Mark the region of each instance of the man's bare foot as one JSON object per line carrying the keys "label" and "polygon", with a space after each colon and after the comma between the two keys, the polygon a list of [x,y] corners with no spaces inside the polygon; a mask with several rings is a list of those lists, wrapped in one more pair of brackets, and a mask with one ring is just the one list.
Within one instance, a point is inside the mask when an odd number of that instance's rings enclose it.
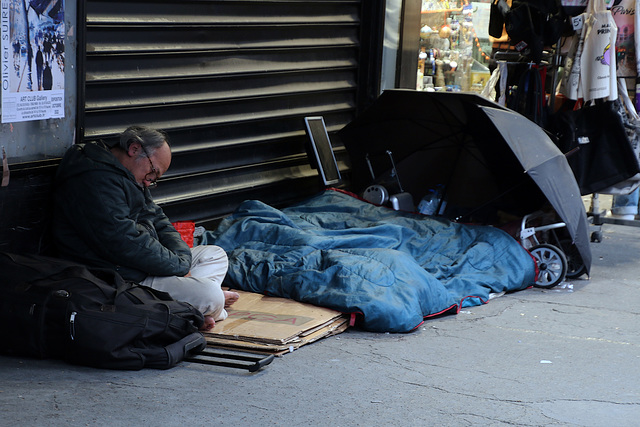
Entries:
{"label": "man's bare foot", "polygon": [[214,328],[215,324],[214,318],[211,316],[204,316],[204,323],[200,329],[202,331],[208,331]]}
{"label": "man's bare foot", "polygon": [[224,307],[227,308],[229,307],[239,299],[239,294],[235,292],[229,291],[223,291],[225,299],[225,303]]}

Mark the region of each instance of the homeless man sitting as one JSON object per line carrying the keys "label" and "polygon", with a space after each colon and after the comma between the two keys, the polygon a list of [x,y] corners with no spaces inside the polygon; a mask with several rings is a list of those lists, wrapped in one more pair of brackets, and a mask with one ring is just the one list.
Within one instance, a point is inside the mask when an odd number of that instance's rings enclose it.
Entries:
{"label": "homeless man sitting", "polygon": [[226,308],[238,299],[238,293],[221,290],[221,284],[228,269],[228,259],[223,249],[217,246],[203,245],[191,248],[185,243],[162,210],[152,199],[149,190],[171,165],[171,150],[169,140],[164,132],[135,125],[125,130],[120,136],[119,142],[110,147],[101,141],[76,144],[67,150],[56,173],[54,196],[54,213],[53,234],[59,256],[91,267],[108,268],[118,271],[125,280],[134,281],[169,293],[174,299],[189,302],[205,315],[204,329],[211,329],[217,321],[227,318]]}

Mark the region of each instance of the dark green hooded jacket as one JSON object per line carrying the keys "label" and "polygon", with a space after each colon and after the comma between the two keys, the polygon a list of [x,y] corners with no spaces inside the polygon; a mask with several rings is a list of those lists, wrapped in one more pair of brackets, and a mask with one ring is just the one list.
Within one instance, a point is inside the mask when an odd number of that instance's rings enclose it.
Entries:
{"label": "dark green hooded jacket", "polygon": [[73,145],[65,154],[56,174],[54,196],[53,236],[60,257],[79,262],[92,267],[109,268],[118,271],[125,279],[138,282],[149,276],[184,276],[189,272],[191,263],[191,251],[159,206],[153,202],[148,189],[137,184],[134,177],[117,159],[101,141]]}

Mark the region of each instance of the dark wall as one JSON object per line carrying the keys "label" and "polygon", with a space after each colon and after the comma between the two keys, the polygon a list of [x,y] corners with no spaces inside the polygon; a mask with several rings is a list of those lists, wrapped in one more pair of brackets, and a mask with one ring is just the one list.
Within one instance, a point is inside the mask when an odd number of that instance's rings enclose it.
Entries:
{"label": "dark wall", "polygon": [[49,231],[52,181],[58,162],[50,161],[43,161],[26,167],[18,165],[12,167],[8,186],[0,188],[0,247],[0,251],[51,254],[51,242]]}

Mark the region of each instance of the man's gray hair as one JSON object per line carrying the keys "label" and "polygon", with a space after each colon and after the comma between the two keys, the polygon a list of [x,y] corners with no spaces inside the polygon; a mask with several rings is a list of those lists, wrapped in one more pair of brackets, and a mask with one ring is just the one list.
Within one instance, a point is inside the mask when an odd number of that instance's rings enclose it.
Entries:
{"label": "man's gray hair", "polygon": [[[150,157],[159,148],[166,143],[170,146],[171,145],[167,135],[164,131],[158,130],[143,126],[129,126],[120,136],[119,147],[126,151],[127,151],[132,143],[136,142],[140,144],[148,154]],[[144,150],[141,156],[144,156]]]}

